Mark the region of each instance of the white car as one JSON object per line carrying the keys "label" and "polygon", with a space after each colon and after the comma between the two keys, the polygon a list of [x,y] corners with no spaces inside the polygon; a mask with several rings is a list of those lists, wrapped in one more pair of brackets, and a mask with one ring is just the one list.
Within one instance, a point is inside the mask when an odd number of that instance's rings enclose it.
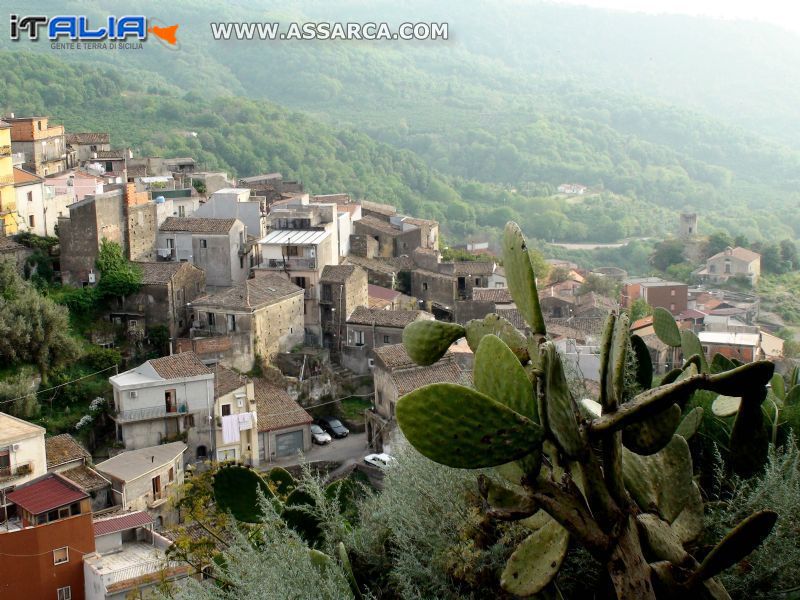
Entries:
{"label": "white car", "polygon": [[318,425],[312,423],[311,428],[312,441],[316,444],[323,445],[330,443],[332,439],[330,435],[326,432]]}
{"label": "white car", "polygon": [[371,454],[364,457],[364,460],[366,463],[381,469],[385,469],[395,462],[395,459],[391,456],[385,453],[379,453],[377,454]]}

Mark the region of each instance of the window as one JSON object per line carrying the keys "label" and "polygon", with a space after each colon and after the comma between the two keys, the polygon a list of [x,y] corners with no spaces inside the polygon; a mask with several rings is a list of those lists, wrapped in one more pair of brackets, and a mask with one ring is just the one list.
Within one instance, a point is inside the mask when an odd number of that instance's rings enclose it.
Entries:
{"label": "window", "polygon": [[129,398],[137,398],[138,396],[138,392],[134,390],[131,390],[129,393]]}
{"label": "window", "polygon": [[235,315],[231,314],[227,314],[227,327],[229,332],[235,332],[236,330],[236,319]]}
{"label": "window", "polygon": [[164,396],[165,400],[165,409],[167,413],[173,413],[177,412],[176,391],[177,390],[172,389],[168,390],[165,390]]}
{"label": "window", "polygon": [[28,202],[32,202],[33,200],[33,193],[32,191],[28,191],[27,194],[27,198]]}
{"label": "window", "polygon": [[65,586],[67,587],[57,588],[57,600],[72,600],[71,591],[71,586]]}
{"label": "window", "polygon": [[208,325],[211,327],[215,326],[215,314],[213,313],[208,313]]}
{"label": "window", "polygon": [[480,278],[476,278],[475,280],[475,284],[476,286],[480,286]]}
{"label": "window", "polygon": [[200,239],[200,248],[207,248],[207,240],[205,239]]}
{"label": "window", "polygon": [[675,311],[676,305],[673,303],[671,303],[670,306],[670,311],[673,312]]}
{"label": "window", "polygon": [[173,482],[174,480],[174,467],[170,467],[168,474],[168,480],[169,482]]}
{"label": "window", "polygon": [[244,269],[244,257],[243,255],[239,257],[240,263],[240,269]]}
{"label": "window", "polygon": [[178,206],[178,216],[181,217],[185,217],[185,208],[183,205],[179,205],[181,206]]}
{"label": "window", "polygon": [[726,262],[725,265],[725,272],[726,274],[730,274],[732,272],[731,269],[731,264],[730,262]]}
{"label": "window", "polygon": [[53,550],[53,559],[54,565],[61,564],[69,562],[69,551],[68,547],[64,547]]}
{"label": "window", "polygon": [[676,293],[675,289],[671,289],[670,291],[670,295],[674,297],[676,294]]}
{"label": "window", "polygon": [[105,170],[106,172],[110,172],[113,171],[113,163],[110,161],[106,161],[105,166]]}
{"label": "window", "polygon": [[[37,121],[37,127],[39,131],[42,131],[43,127],[42,126],[42,121]],[[44,143],[43,144],[44,146]]]}
{"label": "window", "polygon": [[389,344],[390,342],[390,336],[388,335],[384,335],[383,338],[384,344]]}
{"label": "window", "polygon": [[362,331],[356,331],[354,332],[355,336],[355,344],[358,346],[363,346],[364,344],[364,332]]}
{"label": "window", "polygon": [[28,218],[29,224],[29,225],[31,228],[35,227],[35,220],[34,215],[29,215],[29,220]]}
{"label": "window", "polygon": [[422,286],[423,290],[428,290],[428,284],[427,282],[423,282]]}
{"label": "window", "polygon": [[221,415],[223,416],[227,416],[231,415],[231,404],[224,404],[222,405],[221,406]]}

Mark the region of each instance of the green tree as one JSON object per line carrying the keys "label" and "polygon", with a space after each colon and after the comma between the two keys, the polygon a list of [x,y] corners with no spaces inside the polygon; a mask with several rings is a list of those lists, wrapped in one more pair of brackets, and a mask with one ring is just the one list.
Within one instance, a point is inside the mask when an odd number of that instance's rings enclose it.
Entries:
{"label": "green tree", "polygon": [[632,323],[653,313],[653,308],[641,297],[634,300],[629,309],[630,316],[630,320]]}
{"label": "green tree", "polygon": [[683,257],[684,245],[682,241],[675,239],[669,239],[661,242],[657,245],[654,252],[651,256],[650,261],[653,266],[662,271],[666,271],[669,266],[683,262]]}
{"label": "green tree", "polygon": [[788,239],[780,241],[780,251],[781,259],[784,263],[787,270],[797,270],[798,266],[798,255],[797,248],[794,242]]}
{"label": "green tree", "polygon": [[761,249],[761,264],[762,268],[765,272],[778,274],[786,272],[786,267],[781,258],[781,250],[778,244],[769,243],[763,245]]}
{"label": "green tree", "polygon": [[104,298],[111,296],[124,297],[136,292],[141,287],[142,279],[142,273],[141,268],[126,259],[121,246],[117,243],[104,238],[101,242],[101,246],[96,261],[96,265],[100,271],[101,277],[97,287],[99,295]]}
{"label": "green tree", "polygon": [[705,255],[708,257],[723,251],[728,247],[734,247],[735,242],[727,232],[716,232],[711,234],[705,247]]}
{"label": "green tree", "polygon": [[591,292],[593,292],[606,297],[613,298],[617,297],[618,288],[617,284],[612,278],[590,272],[587,276],[584,282],[576,292],[579,296]]}

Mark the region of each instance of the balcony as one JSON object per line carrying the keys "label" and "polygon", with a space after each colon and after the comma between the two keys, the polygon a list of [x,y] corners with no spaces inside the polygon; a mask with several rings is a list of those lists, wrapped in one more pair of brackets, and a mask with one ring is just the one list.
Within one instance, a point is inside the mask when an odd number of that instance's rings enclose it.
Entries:
{"label": "balcony", "polygon": [[166,406],[152,407],[119,411],[116,415],[116,419],[117,423],[142,421],[168,417],[176,417],[188,414],[187,406],[182,403],[177,410],[167,411]]}
{"label": "balcony", "polygon": [[3,145],[5,146],[0,146],[0,158],[6,158],[12,156],[12,147],[9,145]]}
{"label": "balcony", "polygon": [[156,493],[152,492],[147,493],[145,497],[147,507],[151,509],[160,506],[166,502],[169,498],[167,490],[164,489]]}
{"label": "balcony", "polygon": [[316,258],[312,257],[307,258],[297,258],[275,259],[265,259],[259,266],[264,269],[285,270],[315,270],[317,265]]}
{"label": "balcony", "polygon": [[11,175],[0,176],[0,185],[5,185],[14,184],[14,178],[13,174]]}
{"label": "balcony", "polygon": [[0,467],[0,483],[2,483],[26,476],[32,473],[33,467],[32,462],[28,461],[11,466],[4,467]]}

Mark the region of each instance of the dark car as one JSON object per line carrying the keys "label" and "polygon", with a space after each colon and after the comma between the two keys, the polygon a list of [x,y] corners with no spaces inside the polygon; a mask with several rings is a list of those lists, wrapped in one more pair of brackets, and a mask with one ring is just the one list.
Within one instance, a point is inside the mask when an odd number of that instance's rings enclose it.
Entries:
{"label": "dark car", "polygon": [[325,417],[321,417],[316,420],[316,424],[335,438],[344,438],[349,434],[349,430],[337,419],[334,417],[327,416]]}

